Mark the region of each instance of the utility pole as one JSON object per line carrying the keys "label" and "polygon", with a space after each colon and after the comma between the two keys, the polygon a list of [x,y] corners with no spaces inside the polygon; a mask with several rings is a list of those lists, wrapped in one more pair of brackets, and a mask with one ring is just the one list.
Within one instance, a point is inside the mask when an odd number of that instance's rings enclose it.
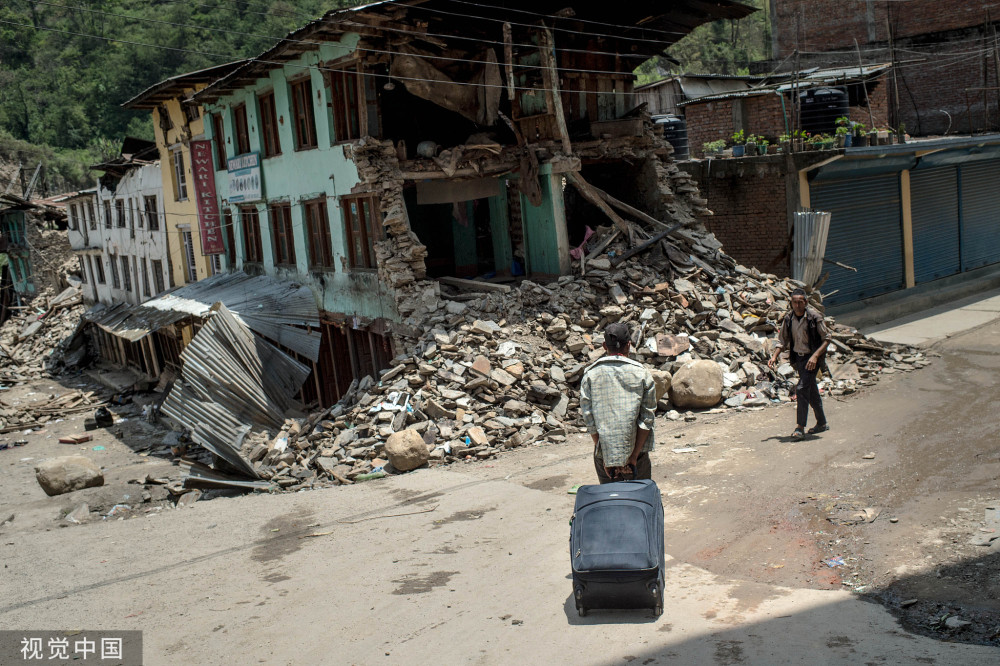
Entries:
{"label": "utility pole", "polygon": [[899,99],[896,61],[895,57],[893,33],[887,13],[886,22],[892,72],[892,77],[894,97],[894,102],[891,123],[894,124],[894,129],[898,131],[899,127]]}
{"label": "utility pole", "polygon": [[855,37],[854,41],[856,48],[859,61],[859,76],[862,80],[863,89],[865,93],[865,98],[870,120],[871,126],[873,129],[875,126],[874,120],[867,89],[867,81],[864,76],[863,69],[863,63],[859,45]]}

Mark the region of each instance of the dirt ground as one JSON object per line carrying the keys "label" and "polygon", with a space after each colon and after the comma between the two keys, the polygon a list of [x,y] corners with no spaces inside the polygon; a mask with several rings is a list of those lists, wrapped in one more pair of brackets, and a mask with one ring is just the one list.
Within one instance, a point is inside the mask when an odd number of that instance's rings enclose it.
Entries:
{"label": "dirt ground", "polygon": [[[623,612],[576,618],[569,593],[566,522],[572,510],[571,485],[594,482],[587,436],[573,435],[566,444],[520,448],[490,461],[453,465],[345,487],[272,495],[209,493],[192,507],[177,511],[162,486],[128,483],[141,477],[179,478],[161,429],[142,422],[136,406],[117,410],[122,421],[83,445],[58,444],[59,435],[82,433],[84,414],[48,425],[41,431],[0,436],[0,443],[27,440],[25,445],[0,451],[0,549],[4,562],[0,626],[13,627],[144,629],[147,664],[243,657],[265,663],[393,663],[430,660],[496,663],[519,659],[609,663],[997,663],[1000,643],[1000,539],[991,546],[970,545],[970,539],[990,534],[985,514],[1000,503],[1000,426],[992,390],[1000,359],[1000,324],[994,323],[952,338],[934,348],[941,355],[923,371],[885,376],[874,389],[826,402],[832,431],[792,443],[793,406],[700,415],[693,423],[658,421],[653,467],[665,504],[669,588],[674,596],[661,619]],[[34,479],[33,466],[39,459],[78,452],[105,466],[106,486],[46,498]],[[4,390],[4,400],[30,400],[76,388],[87,381],[73,378]],[[83,501],[94,518],[80,526],[63,518]]]}

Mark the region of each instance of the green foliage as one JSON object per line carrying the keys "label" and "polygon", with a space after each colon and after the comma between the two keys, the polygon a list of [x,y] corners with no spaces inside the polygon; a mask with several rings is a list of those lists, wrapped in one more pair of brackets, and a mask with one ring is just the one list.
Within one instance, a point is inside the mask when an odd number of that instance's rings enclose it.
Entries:
{"label": "green foliage", "polygon": [[[45,188],[50,193],[83,189],[94,186],[94,178],[88,169],[89,165],[96,163],[101,157],[101,153],[93,146],[83,149],[54,148],[50,146],[38,146],[14,137],[4,129],[0,128],[0,157],[6,160],[10,166],[16,167],[19,162],[29,171],[29,177],[38,164],[42,163],[45,176]],[[0,187],[6,187],[7,183],[0,183]],[[117,154],[118,143],[115,148]]]}
{"label": "green foliage", "polygon": [[731,136],[732,141],[734,145],[740,145],[746,143],[746,139],[744,130],[740,129]]}
{"label": "green foliage", "polygon": [[741,20],[722,20],[701,26],[666,50],[665,55],[679,63],[675,66],[666,58],[656,57],[646,61],[635,70],[638,77],[637,85],[644,85],[677,73],[709,73],[735,75],[750,75],[749,63],[768,59],[771,55],[771,41],[769,8],[769,0],[743,0],[742,4],[757,7],[758,11]]}
{"label": "green foliage", "polygon": [[[128,133],[152,140],[153,135],[149,112],[124,110],[120,105],[156,82],[175,75],[259,54],[288,32],[331,9],[358,3],[344,0],[161,0],[54,0],[54,4],[40,4],[31,0],[6,0],[0,4],[0,20],[34,27],[21,27],[0,22],[0,127],[17,139],[61,148],[86,149],[96,138],[120,138]],[[172,51],[141,44],[166,46]]]}

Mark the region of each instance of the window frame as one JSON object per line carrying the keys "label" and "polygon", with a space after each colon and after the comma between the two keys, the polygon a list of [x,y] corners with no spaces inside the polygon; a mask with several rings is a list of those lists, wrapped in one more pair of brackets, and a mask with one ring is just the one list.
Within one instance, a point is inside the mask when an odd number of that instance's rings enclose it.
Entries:
{"label": "window frame", "polygon": [[94,273],[96,283],[102,285],[106,284],[106,275],[103,262],[103,256],[98,254],[93,263],[95,267]]}
{"label": "window frame", "polygon": [[175,201],[188,201],[188,194],[185,169],[184,170],[183,150],[177,149],[172,152],[171,158],[173,167],[174,181],[174,189]]}
{"label": "window frame", "polygon": [[307,237],[309,268],[313,270],[330,270],[335,269],[332,247],[332,236],[330,228],[327,199],[323,197],[302,202],[302,206]]}
{"label": "window frame", "polygon": [[89,218],[88,223],[89,228],[92,232],[97,230],[97,220],[95,214],[95,207],[93,199],[88,199],[87,204]]}
{"label": "window frame", "polygon": [[109,263],[111,268],[112,278],[112,288],[121,290],[121,281],[117,262],[118,256],[113,254],[109,256]]}
{"label": "window frame", "polygon": [[215,154],[218,164],[216,170],[228,170],[228,161],[226,151],[226,146],[224,124],[224,120],[221,113],[214,113],[212,116],[213,130],[215,146]]}
{"label": "window frame", "polygon": [[[340,200],[341,212],[344,224],[345,242],[347,246],[348,264],[352,270],[377,270],[377,257],[374,244],[382,238],[381,225],[375,222],[380,218],[378,200],[375,194],[362,194],[342,196]],[[368,214],[363,222],[351,211],[351,203],[357,203],[359,212],[363,213],[366,209],[364,204],[367,203]],[[354,228],[357,220],[357,229]],[[356,241],[361,241],[359,246]]]}
{"label": "window frame", "polygon": [[[364,98],[364,92],[361,81],[363,77],[360,63],[356,61],[341,63],[335,63],[336,70],[328,72],[328,80],[331,100],[330,104],[334,127],[334,144],[352,141],[362,138],[365,132],[362,119],[362,102]],[[350,96],[353,88],[353,106]],[[352,119],[355,126],[353,132],[351,126]],[[348,85],[347,81],[352,81],[354,86]]]}
{"label": "window frame", "polygon": [[[318,148],[318,142],[315,115],[312,100],[312,82],[309,76],[289,82],[289,88],[291,101],[293,125],[294,147],[296,151],[310,150]],[[302,136],[302,129],[306,129],[306,137]]]}
{"label": "window frame", "polygon": [[268,158],[282,155],[274,90],[259,95],[257,99],[263,151],[263,157]]}
{"label": "window frame", "polygon": [[115,207],[116,227],[120,229],[126,228],[125,207],[124,199],[115,199]]}
{"label": "window frame", "polygon": [[[143,195],[144,214],[146,215],[148,229],[151,231],[159,231],[160,227],[159,223],[158,202],[156,195]],[[149,207],[152,203],[152,208]]]}
{"label": "window frame", "polygon": [[153,287],[156,291],[155,295],[162,293],[165,289],[165,284],[163,272],[162,260],[155,260],[151,260],[151,269],[153,273]]}
{"label": "window frame", "polygon": [[279,266],[295,267],[296,263],[291,207],[288,202],[276,202],[268,205],[268,216],[270,222],[274,265]]}
{"label": "window frame", "polygon": [[111,203],[111,199],[105,199],[102,206],[104,213],[104,223],[105,229],[113,229],[113,216],[110,201]]}
{"label": "window frame", "polygon": [[132,291],[132,282],[129,261],[129,257],[125,255],[119,255],[121,266],[122,290],[131,293]]}
{"label": "window frame", "polygon": [[70,204],[68,215],[68,228],[75,231],[82,230],[82,226],[79,223],[79,209],[76,203]]}
{"label": "window frame", "polygon": [[250,153],[251,149],[247,111],[245,102],[233,107],[234,144],[237,156]]}
{"label": "window frame", "polygon": [[259,211],[256,206],[251,205],[239,207],[241,226],[243,238],[243,263],[263,264],[263,254],[259,215]]}

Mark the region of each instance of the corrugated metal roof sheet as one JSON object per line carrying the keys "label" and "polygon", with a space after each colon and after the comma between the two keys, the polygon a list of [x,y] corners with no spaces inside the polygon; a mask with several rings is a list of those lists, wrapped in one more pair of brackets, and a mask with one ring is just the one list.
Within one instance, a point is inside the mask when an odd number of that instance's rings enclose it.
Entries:
{"label": "corrugated metal roof sheet", "polygon": [[93,309],[86,315],[87,319],[109,332],[134,342],[154,331],[189,317],[208,318],[214,303],[220,302],[253,331],[314,361],[318,359],[321,340],[319,313],[312,291],[303,285],[266,276],[251,276],[242,272],[220,274],[192,284],[183,286],[137,306],[120,304],[104,310]]}
{"label": "corrugated metal roof sheet", "polygon": [[163,404],[162,413],[190,430],[193,440],[224,459],[247,476],[258,478],[252,465],[241,453],[242,440],[254,425],[273,430],[282,427],[286,410],[298,406],[294,397],[311,370],[256,334],[224,306],[220,306],[180,355],[184,363],[180,381],[175,384]]}

